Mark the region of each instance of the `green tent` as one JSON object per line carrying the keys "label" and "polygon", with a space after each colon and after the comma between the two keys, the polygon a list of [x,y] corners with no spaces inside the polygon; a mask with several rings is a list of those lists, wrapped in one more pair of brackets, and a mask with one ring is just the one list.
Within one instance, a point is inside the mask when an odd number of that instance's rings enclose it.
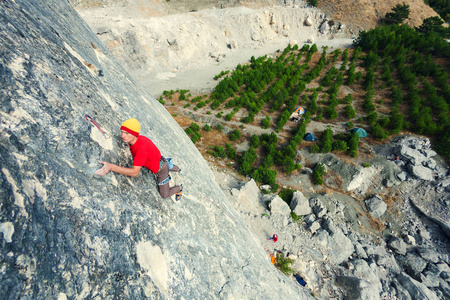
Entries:
{"label": "green tent", "polygon": [[364,138],[368,136],[368,134],[365,129],[359,128],[354,128],[350,130],[349,131],[349,132],[354,133],[356,132],[358,134],[359,138]]}

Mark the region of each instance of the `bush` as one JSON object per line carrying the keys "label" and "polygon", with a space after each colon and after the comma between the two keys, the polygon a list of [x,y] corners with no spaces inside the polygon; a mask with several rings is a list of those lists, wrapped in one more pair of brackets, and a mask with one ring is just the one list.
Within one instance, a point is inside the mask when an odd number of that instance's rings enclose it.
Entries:
{"label": "bush", "polygon": [[192,136],[191,139],[194,144],[201,138],[201,136],[199,132],[195,132]]}
{"label": "bush", "polygon": [[191,128],[193,132],[198,132],[200,130],[200,126],[197,124],[192,122],[190,126],[190,128]]}
{"label": "bush", "polygon": [[219,123],[216,127],[216,129],[217,131],[222,132],[223,128],[224,127],[220,124]]}
{"label": "bush", "polygon": [[262,126],[260,126],[264,129],[266,129],[270,127],[270,123],[271,119],[270,116],[266,116],[264,120],[262,122]]}
{"label": "bush", "polygon": [[319,153],[320,149],[318,145],[316,144],[315,144],[311,146],[309,150],[310,150],[310,153]]}
{"label": "bush", "polygon": [[231,159],[234,160],[236,159],[236,152],[235,150],[230,143],[226,143],[226,148],[225,153],[226,151],[226,156]]}
{"label": "bush", "polygon": [[284,253],[280,252],[279,251],[276,255],[276,259],[275,266],[276,267],[286,275],[290,275],[294,273],[294,272],[290,266],[294,261],[294,260],[287,258],[285,258]]}
{"label": "bush", "polygon": [[313,178],[313,183],[316,185],[322,185],[323,183],[323,176],[325,175],[326,171],[325,167],[322,163],[318,163],[315,167],[312,174]]}
{"label": "bush", "polygon": [[368,163],[364,163],[361,165],[365,168],[372,166]]}
{"label": "bush", "polygon": [[345,111],[345,115],[347,119],[350,119],[355,117],[356,116],[356,112],[354,108],[352,107],[354,106],[348,105],[347,106],[346,105],[344,109]]}
{"label": "bush", "polygon": [[210,125],[206,124],[205,124],[203,128],[204,131],[209,132],[211,129]]}
{"label": "bush", "polygon": [[348,147],[348,152],[351,157],[355,157],[359,154],[358,153],[359,135],[356,133],[350,133],[348,136],[349,139],[347,143]]}
{"label": "bush", "polygon": [[345,141],[341,140],[337,141],[336,141],[332,143],[332,149],[335,151],[346,151],[347,149],[347,143]]}
{"label": "bush", "polygon": [[214,157],[225,158],[227,156],[225,151],[223,147],[221,146],[215,145],[213,151],[214,151],[213,153]]}
{"label": "bush", "polygon": [[278,188],[278,184],[276,184],[277,171],[266,168],[262,166],[259,166],[258,168],[254,170],[251,174],[251,178],[255,179],[254,180],[263,184],[268,184],[272,186],[273,187],[271,188],[276,190]]}
{"label": "bush", "polygon": [[241,134],[239,130],[236,129],[230,133],[229,138],[231,141],[235,141],[239,139],[241,136]]}
{"label": "bush", "polygon": [[193,133],[192,129],[189,127],[185,129],[186,134],[189,135]]}
{"label": "bush", "polygon": [[260,140],[259,141],[259,136],[255,134],[256,135],[252,135],[251,140],[251,147],[255,148],[259,148]]}
{"label": "bush", "polygon": [[327,128],[324,132],[321,138],[321,152],[324,153],[330,152],[332,149],[332,138],[333,136],[331,128]]}

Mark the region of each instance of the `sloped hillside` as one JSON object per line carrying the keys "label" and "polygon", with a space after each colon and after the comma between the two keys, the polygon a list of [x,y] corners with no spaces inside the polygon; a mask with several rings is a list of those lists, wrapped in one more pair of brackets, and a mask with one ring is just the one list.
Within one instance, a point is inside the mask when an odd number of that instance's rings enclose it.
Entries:
{"label": "sloped hillside", "polygon": [[[296,283],[277,271],[271,264],[256,240],[242,223],[240,217],[232,210],[201,155],[164,108],[120,67],[107,49],[89,29],[67,2],[18,0],[0,3],[0,88],[0,161],[0,299],[171,299],[175,298],[200,299],[233,298],[272,299],[275,290],[278,297],[290,299],[309,299]],[[130,163],[130,154],[117,134],[121,121],[133,116],[141,121],[143,134],[150,136],[165,155],[171,156],[183,170],[183,182],[187,191],[181,204],[159,197],[152,175],[144,171],[134,179],[110,174],[104,177],[94,177],[93,172],[99,167],[98,160],[103,159],[125,166]],[[93,123],[86,121],[85,114],[91,116],[106,133],[102,133]]]}
{"label": "sloped hillside", "polygon": [[[401,0],[387,1],[383,0],[379,1],[359,0],[353,1],[331,0],[318,0],[318,8],[320,9],[329,15],[331,19],[341,22],[356,29],[367,30],[374,27],[380,23],[380,19],[384,17],[395,5],[405,3],[405,2]],[[438,16],[436,12],[422,0],[412,0],[406,2],[410,6],[411,11],[408,19],[406,23],[413,27],[422,25],[423,19],[434,16]]]}

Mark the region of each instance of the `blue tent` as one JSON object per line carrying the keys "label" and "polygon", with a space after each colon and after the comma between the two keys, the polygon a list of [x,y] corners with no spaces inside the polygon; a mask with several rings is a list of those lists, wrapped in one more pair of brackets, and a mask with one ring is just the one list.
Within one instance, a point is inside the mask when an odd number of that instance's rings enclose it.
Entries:
{"label": "blue tent", "polygon": [[316,141],[317,139],[312,133],[309,133],[305,134],[305,135],[303,139],[307,141]]}
{"label": "blue tent", "polygon": [[356,132],[358,134],[359,138],[364,138],[368,136],[368,134],[364,129],[360,128],[354,128],[348,131],[352,133]]}

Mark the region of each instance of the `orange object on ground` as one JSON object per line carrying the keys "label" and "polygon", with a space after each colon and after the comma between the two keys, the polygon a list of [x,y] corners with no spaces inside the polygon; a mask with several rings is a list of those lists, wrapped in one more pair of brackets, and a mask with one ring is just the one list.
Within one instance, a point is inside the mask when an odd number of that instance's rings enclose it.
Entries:
{"label": "orange object on ground", "polygon": [[276,260],[275,256],[272,254],[270,254],[272,264],[275,264]]}

